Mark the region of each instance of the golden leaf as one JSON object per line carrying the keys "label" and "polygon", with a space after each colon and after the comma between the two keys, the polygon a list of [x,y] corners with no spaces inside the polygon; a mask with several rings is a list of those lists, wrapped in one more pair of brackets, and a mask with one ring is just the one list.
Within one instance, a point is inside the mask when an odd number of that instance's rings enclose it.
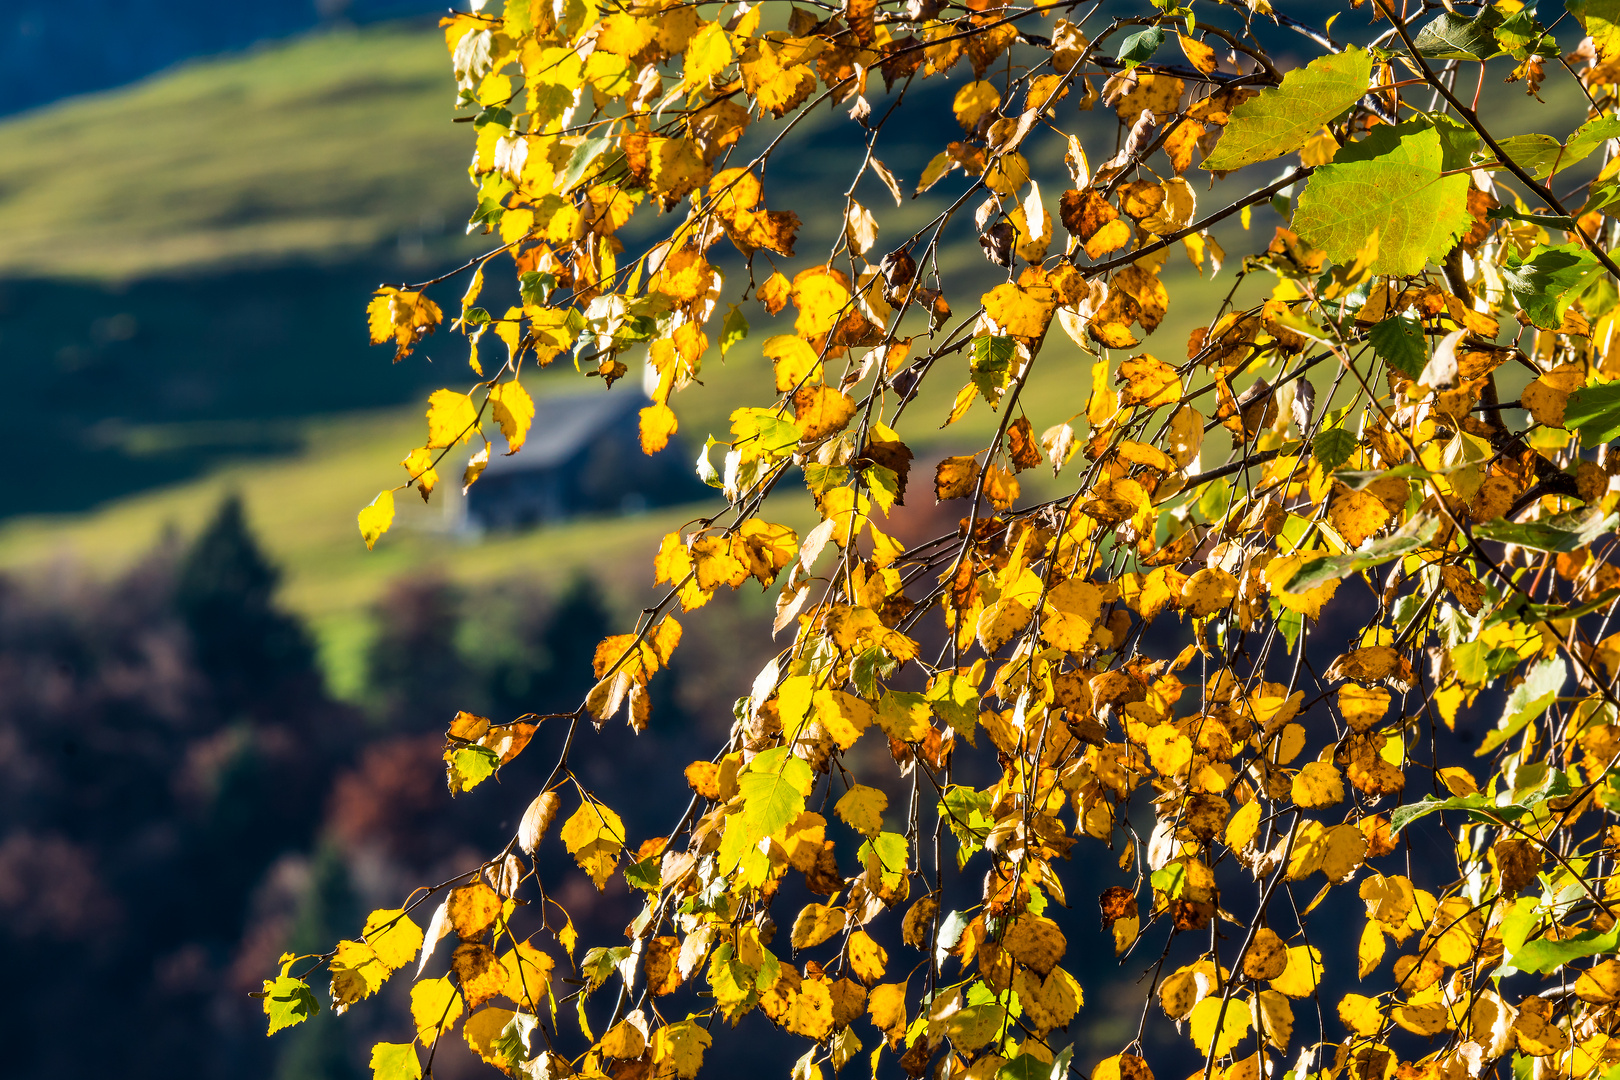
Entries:
{"label": "golden leaf", "polygon": [[678,428],[678,422],[673,410],[664,404],[655,403],[640,410],[639,419],[639,436],[641,448],[644,454],[651,455],[662,451],[668,444],[670,438]]}
{"label": "golden leaf", "polygon": [[367,506],[360,511],[358,517],[358,527],[369,551],[372,550],[376,542],[391,526],[394,515],[394,498],[391,490],[384,490]]}
{"label": "golden leaf", "polygon": [[836,815],[852,828],[866,836],[875,836],[882,830],[883,812],[888,806],[888,796],[878,789],[857,784],[849,789],[838,801],[835,807]]}
{"label": "golden leaf", "polygon": [[508,455],[517,453],[523,446],[535,414],[535,405],[529,393],[516,379],[496,385],[490,389],[489,397],[494,417],[508,443]]}
{"label": "golden leaf", "polygon": [[843,930],[846,925],[847,914],[842,908],[832,907],[812,902],[804,907],[795,920],[790,937],[793,948],[798,949],[813,947],[824,942]]}
{"label": "golden leaf", "polygon": [[887,952],[862,930],[857,930],[850,936],[847,947],[851,970],[857,978],[868,985],[872,985],[883,976],[887,962]]}

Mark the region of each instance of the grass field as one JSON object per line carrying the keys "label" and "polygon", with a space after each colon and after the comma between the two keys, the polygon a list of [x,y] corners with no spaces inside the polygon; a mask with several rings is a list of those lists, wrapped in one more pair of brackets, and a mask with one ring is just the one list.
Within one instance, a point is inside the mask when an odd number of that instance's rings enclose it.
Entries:
{"label": "grass field", "polygon": [[442,39],[429,30],[388,27],[320,34],[218,60],[196,62],[121,90],[82,97],[0,123],[0,273],[124,280],[160,273],[301,259],[338,260],[419,234],[458,234],[472,193],[465,174],[467,128],[450,123],[455,91]]}

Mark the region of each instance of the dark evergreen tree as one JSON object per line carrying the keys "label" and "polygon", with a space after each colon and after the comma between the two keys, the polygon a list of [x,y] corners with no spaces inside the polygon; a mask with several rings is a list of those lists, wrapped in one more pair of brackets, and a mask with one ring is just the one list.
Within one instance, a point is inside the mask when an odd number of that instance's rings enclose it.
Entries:
{"label": "dark evergreen tree", "polygon": [[276,607],[273,596],[280,576],[250,531],[240,497],[232,493],[222,501],[212,521],[195,540],[179,564],[175,588],[175,607],[190,633],[198,664],[208,678],[223,714],[281,706],[279,699],[287,693],[307,693],[310,680],[317,679],[312,643],[300,623]]}

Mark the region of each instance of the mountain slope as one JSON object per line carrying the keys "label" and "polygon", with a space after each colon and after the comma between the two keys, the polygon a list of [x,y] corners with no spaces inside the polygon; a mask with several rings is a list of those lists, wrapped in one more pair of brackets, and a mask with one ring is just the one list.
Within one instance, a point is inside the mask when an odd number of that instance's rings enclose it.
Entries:
{"label": "mountain slope", "polygon": [[397,25],[317,34],[232,57],[191,64],[120,91],[81,97],[0,123],[0,274],[124,280],[166,272],[312,259],[331,263],[397,240],[406,249],[455,233],[472,197],[463,168],[470,139],[465,129],[452,124],[454,89],[441,38],[429,29]]}

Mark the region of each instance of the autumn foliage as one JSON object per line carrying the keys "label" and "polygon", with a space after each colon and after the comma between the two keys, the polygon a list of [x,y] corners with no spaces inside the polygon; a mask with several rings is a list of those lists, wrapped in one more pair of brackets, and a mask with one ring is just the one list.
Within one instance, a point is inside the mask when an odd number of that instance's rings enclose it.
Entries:
{"label": "autumn foliage", "polygon": [[[1092,1071],[1093,1080],[1142,1080],[1195,1061],[1202,1080],[1599,1077],[1620,1068],[1620,929],[1611,910],[1620,752],[1616,457],[1620,433],[1619,168],[1620,7],[1589,0],[1549,31],[1530,6],[1357,2],[1308,26],[1281,5],[882,2],[811,6],[511,0],[442,23],[474,146],[475,224],[500,244],[445,278],[376,294],[370,334],[405,357],[435,330],[466,337],[474,386],[431,395],[426,438],[402,463],[424,499],[453,447],[473,448],[460,483],[473,485],[495,449],[519,453],[535,413],[522,373],[568,363],[617,394],[649,368],[639,441],[656,454],[680,428],[674,401],[766,317],[775,396],[738,408],[696,463],[724,505],[648,553],[663,599],[595,649],[594,690],[519,718],[446,717],[449,788],[533,799],[509,843],[463,877],[417,889],[320,956],[288,956],[263,993],[271,1031],[368,999],[390,978],[415,980],[397,1038],[374,1049],[377,1078],[417,1078],[452,1038],[514,1077],[697,1077],[711,1044],[754,1011],[804,1042],[793,1076],[1063,1077],[1088,1006],[1064,929],[1076,881],[1115,880],[1098,898],[1119,964],[1139,979],[1141,1020]],[[684,768],[693,798],[657,835],[638,836],[569,769],[575,738],[622,739],[655,723],[652,688],[682,642],[681,617],[751,580],[775,590],[777,655],[739,694],[729,738]],[[832,251],[803,252],[799,214],[772,201],[772,154],[816,108],[834,105],[863,150]],[[585,942],[548,890],[574,867],[642,904],[621,939]],[[1189,340],[1143,345],[1167,317],[1171,258],[1235,279]],[[919,476],[908,435],[977,410],[995,414],[994,439]],[[1034,428],[1046,356],[1088,353],[1090,399],[1068,422]],[[1580,111],[1550,135],[1495,132],[1492,102],[1576,93]],[[960,137],[916,160],[890,135],[944,82]],[[896,505],[932,499],[961,507],[953,531],[908,545],[886,524]],[[975,241],[1001,281],[965,290],[938,257],[959,236]],[[921,230],[884,225],[885,207],[937,188],[949,197]],[[1234,272],[1208,228],[1231,217],[1258,238]],[[568,729],[557,760],[513,765],[543,725]],[[819,522],[799,534],[772,510],[802,485]],[[368,546],[388,532],[394,495],[385,490],[359,517]],[[1049,465],[1066,494],[1032,504],[1018,476]],[[487,274],[515,275],[519,306],[480,307]],[[944,416],[920,414],[923,383],[961,386]],[[1117,116],[1103,145],[1073,134],[1080,112]],[[1177,1022],[1177,1044],[1142,1038],[1152,1014]]]}

